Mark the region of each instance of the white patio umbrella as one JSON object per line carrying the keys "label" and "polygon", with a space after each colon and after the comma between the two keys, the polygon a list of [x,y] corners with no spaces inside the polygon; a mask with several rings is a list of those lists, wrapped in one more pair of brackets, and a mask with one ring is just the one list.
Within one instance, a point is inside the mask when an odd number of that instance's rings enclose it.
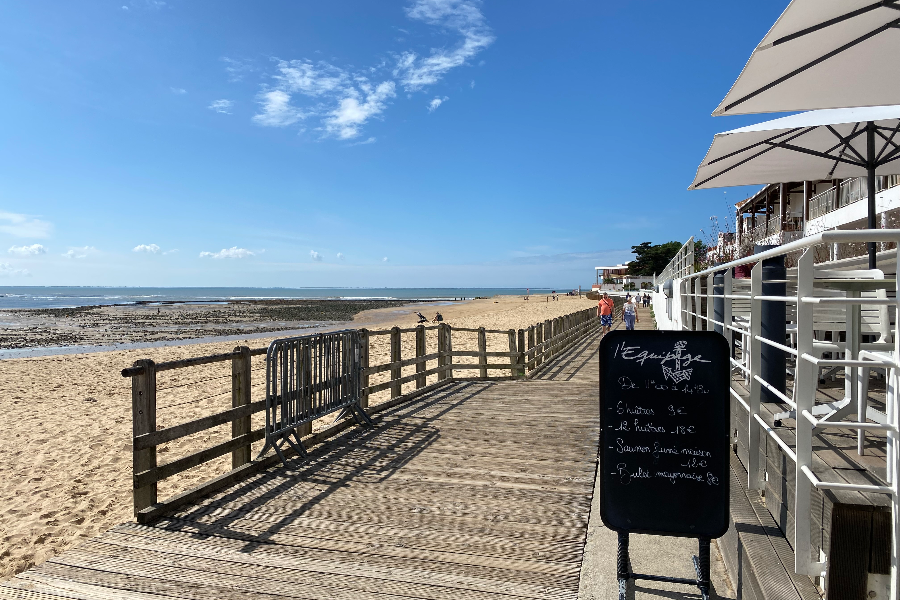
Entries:
{"label": "white patio umbrella", "polygon": [[[875,229],[875,175],[900,174],[900,105],[811,111],[717,134],[689,189],[698,189],[807,180],[817,180],[866,176],[868,185],[868,228]],[[868,246],[870,268],[875,268],[875,243]]]}
{"label": "white patio umbrella", "polygon": [[890,105],[900,102],[900,82],[895,65],[900,53],[900,0],[792,0],[788,6],[754,51],[732,88],[714,112],[713,116],[850,107]]}

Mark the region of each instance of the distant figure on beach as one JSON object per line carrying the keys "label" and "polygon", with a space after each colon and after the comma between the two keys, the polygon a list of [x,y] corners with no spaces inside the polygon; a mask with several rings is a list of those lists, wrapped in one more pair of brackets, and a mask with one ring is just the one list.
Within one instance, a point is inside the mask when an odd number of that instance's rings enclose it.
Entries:
{"label": "distant figure on beach", "polygon": [[530,292],[530,288],[526,288],[526,294],[524,298],[525,302],[529,300]]}
{"label": "distant figure on beach", "polygon": [[416,313],[415,313],[418,318],[417,324],[418,323],[424,323],[428,322],[428,319],[422,313],[417,311]]}
{"label": "distant figure on beach", "polygon": [[443,321],[443,318],[440,312],[436,312],[435,316],[432,320],[433,323],[439,323]]}
{"label": "distant figure on beach", "polygon": [[608,293],[604,293],[598,304],[598,316],[599,314],[603,334],[604,334],[609,332],[612,324],[612,316],[614,305],[614,301],[610,298]]}
{"label": "distant figure on beach", "polygon": [[623,316],[627,330],[634,330],[635,322],[639,322],[636,309],[636,298],[631,298],[625,301],[623,309]]}

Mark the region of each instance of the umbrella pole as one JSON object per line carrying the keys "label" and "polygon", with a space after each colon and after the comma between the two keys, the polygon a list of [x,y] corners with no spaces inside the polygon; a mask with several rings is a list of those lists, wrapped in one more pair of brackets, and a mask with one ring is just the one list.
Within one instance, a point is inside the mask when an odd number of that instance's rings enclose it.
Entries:
{"label": "umbrella pole", "polygon": [[[867,229],[875,229],[876,203],[875,199],[876,193],[875,168],[876,159],[875,146],[875,122],[869,121],[866,128],[867,148],[867,174],[868,208],[868,216]],[[876,269],[876,246],[875,242],[868,242],[869,269]]]}

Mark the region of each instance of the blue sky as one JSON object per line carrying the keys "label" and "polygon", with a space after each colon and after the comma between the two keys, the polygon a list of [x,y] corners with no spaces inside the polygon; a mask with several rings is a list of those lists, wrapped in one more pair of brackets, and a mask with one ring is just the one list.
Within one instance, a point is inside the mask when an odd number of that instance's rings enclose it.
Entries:
{"label": "blue sky", "polygon": [[772,117],[709,117],[758,42],[786,5],[786,0],[745,3],[451,0],[239,2],[224,0],[130,0],[79,2],[4,2],[0,41],[0,285],[449,286],[546,286],[563,288],[592,283],[594,266],[628,260],[632,244],[688,239],[748,190],[685,191],[714,133]]}

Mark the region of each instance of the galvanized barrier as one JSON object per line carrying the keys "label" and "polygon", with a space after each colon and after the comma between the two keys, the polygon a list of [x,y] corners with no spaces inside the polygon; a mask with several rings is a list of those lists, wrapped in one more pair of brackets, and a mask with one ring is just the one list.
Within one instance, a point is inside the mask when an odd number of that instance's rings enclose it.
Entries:
{"label": "galvanized barrier", "polygon": [[337,418],[349,412],[359,424],[372,424],[360,405],[360,379],[361,368],[360,336],[357,330],[344,330],[337,332],[279,339],[272,342],[267,350],[266,369],[266,417],[265,444],[259,456],[264,455],[270,447],[286,463],[281,447],[286,443],[302,457],[306,456],[298,428],[331,413],[341,411]]}

